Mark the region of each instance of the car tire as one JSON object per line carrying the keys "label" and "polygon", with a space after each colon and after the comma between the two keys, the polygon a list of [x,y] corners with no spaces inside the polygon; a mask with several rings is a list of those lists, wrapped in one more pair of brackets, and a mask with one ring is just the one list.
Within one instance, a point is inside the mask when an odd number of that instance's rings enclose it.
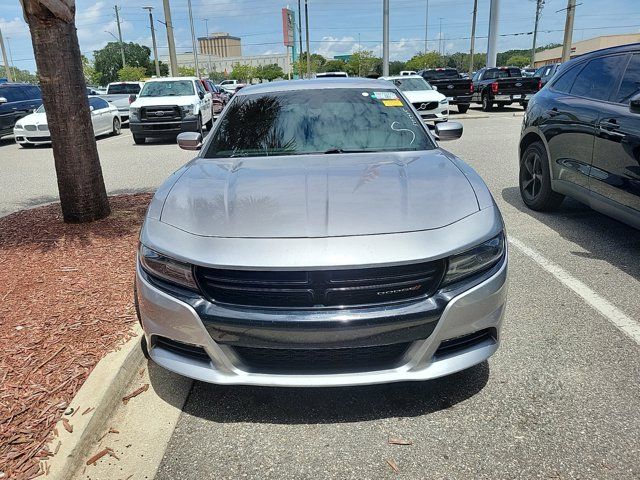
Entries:
{"label": "car tire", "polygon": [[551,181],[551,177],[546,150],[542,142],[538,141],[528,146],[522,154],[520,161],[519,184],[520,191],[523,202],[532,210],[541,211],[547,211],[555,209],[562,203],[564,196],[552,190]]}
{"label": "car tire", "polygon": [[489,101],[488,97],[487,95],[483,95],[482,98],[482,111],[487,112],[492,110],[493,108],[493,103]]}
{"label": "car tire", "polygon": [[468,110],[470,106],[471,105],[465,104],[463,105],[458,105],[457,108],[458,112],[462,114],[466,113]]}
{"label": "car tire", "polygon": [[146,139],[147,138],[134,135],[133,134],[133,139],[135,144],[139,145],[144,144],[146,143]]}
{"label": "car tire", "polygon": [[116,136],[121,134],[121,123],[120,119],[116,117],[116,118],[113,119],[113,122],[112,135]]}
{"label": "car tire", "polygon": [[142,352],[144,356],[147,360],[150,360],[151,358],[149,354],[148,348],[148,344],[146,338],[146,337],[143,333],[141,340],[141,344],[140,344]]}
{"label": "car tire", "polygon": [[213,126],[213,113],[211,118],[205,125],[207,129],[207,131],[211,131],[211,130]]}
{"label": "car tire", "polygon": [[198,115],[197,120],[196,129],[195,131],[201,135],[203,135],[203,128],[202,119],[201,115]]}
{"label": "car tire", "polygon": [[524,108],[522,109],[526,110],[528,105],[528,101],[523,101],[525,102],[521,102],[520,105]]}

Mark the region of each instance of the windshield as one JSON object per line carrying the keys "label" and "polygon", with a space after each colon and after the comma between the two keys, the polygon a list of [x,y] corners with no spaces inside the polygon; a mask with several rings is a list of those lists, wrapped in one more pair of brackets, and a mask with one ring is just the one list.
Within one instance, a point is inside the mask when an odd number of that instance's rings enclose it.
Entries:
{"label": "windshield", "polygon": [[177,80],[175,81],[147,82],[140,93],[140,97],[152,97],[175,96],[183,96],[194,95],[194,91],[193,82],[189,80]]}
{"label": "windshield", "polygon": [[352,89],[327,89],[291,91],[263,94],[243,95],[236,97],[228,107],[204,156],[206,158],[248,156],[290,155],[300,154],[427,150],[435,147],[420,121],[394,90]]}
{"label": "windshield", "polygon": [[44,113],[45,109],[44,111],[44,105],[42,105],[34,112],[37,113]]}
{"label": "windshield", "polygon": [[439,70],[425,70],[422,76],[428,79],[432,80],[439,79],[446,79],[459,78],[459,74],[457,70],[453,69],[441,69]]}
{"label": "windshield", "polygon": [[138,94],[140,91],[140,85],[136,83],[130,84],[110,84],[108,87],[108,94]]}
{"label": "windshield", "polygon": [[391,82],[402,91],[417,91],[432,90],[432,86],[422,78],[405,78],[401,79],[392,79]]}

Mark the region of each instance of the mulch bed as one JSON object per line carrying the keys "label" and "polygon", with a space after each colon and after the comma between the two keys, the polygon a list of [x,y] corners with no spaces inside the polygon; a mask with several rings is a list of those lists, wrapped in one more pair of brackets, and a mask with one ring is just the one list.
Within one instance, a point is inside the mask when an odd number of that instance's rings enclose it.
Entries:
{"label": "mulch bed", "polygon": [[[53,439],[56,422],[62,417],[74,396],[94,367],[103,356],[131,338],[131,327],[137,321],[132,296],[136,249],[140,225],[151,197],[150,193],[111,197],[112,214],[107,219],[89,224],[71,225],[63,223],[59,205],[50,205],[16,213],[0,219],[0,376],[0,478],[30,479],[44,473],[44,460],[54,453],[47,450],[46,444]],[[91,405],[78,407],[79,412],[65,416],[72,428],[74,418]]]}

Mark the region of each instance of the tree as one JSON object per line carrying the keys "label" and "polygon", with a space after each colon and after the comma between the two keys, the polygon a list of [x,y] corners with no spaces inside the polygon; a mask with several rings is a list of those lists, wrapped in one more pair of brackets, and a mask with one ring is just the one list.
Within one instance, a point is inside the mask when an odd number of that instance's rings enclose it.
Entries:
{"label": "tree", "polygon": [[[165,63],[159,60],[159,64],[160,74],[162,76],[168,76],[169,74],[169,66]],[[154,63],[150,61],[150,63],[146,71],[146,76],[149,77],[156,75],[155,67]]]}
{"label": "tree", "polygon": [[366,76],[373,73],[377,60],[372,51],[366,50],[360,50],[352,53],[346,65],[347,67],[347,73],[353,76]]}
{"label": "tree", "polygon": [[233,69],[231,73],[230,78],[235,79],[241,81],[250,82],[254,76],[254,67],[237,63],[233,65]]}
{"label": "tree", "polygon": [[85,82],[89,85],[100,85],[100,77],[93,66],[93,65],[86,56],[82,55],[81,57],[83,72],[85,78]]}
{"label": "tree", "polygon": [[[94,67],[99,76],[100,84],[105,85],[118,79],[118,71],[123,67],[119,42],[109,42],[105,47],[100,50],[94,51]],[[148,47],[134,43],[123,43],[126,65],[136,67],[144,67],[147,72],[155,72],[155,67],[150,58],[151,51]],[[72,1],[70,0],[61,0],[64,1]],[[48,2],[49,0],[43,0]]]}
{"label": "tree", "polygon": [[508,66],[524,67],[528,65],[530,62],[530,58],[529,56],[521,55],[513,55],[506,60],[505,65]]}
{"label": "tree", "polygon": [[439,53],[434,51],[429,51],[431,52],[423,53],[421,52],[413,56],[410,60],[406,62],[406,69],[411,70],[418,71],[427,68],[433,68],[442,67],[444,64],[444,59]]}
{"label": "tree", "polygon": [[29,26],[39,76],[43,102],[47,114],[62,212],[65,222],[74,223],[88,222],[104,218],[111,213],[104,182],[91,120],[81,57],[75,23],[75,0],[21,0],[25,20]]}
{"label": "tree", "polygon": [[12,77],[15,82],[31,83],[34,84],[38,83],[38,77],[27,70],[21,70],[16,67],[10,67]]}
{"label": "tree", "polygon": [[118,81],[139,81],[146,76],[146,69],[143,67],[135,67],[127,65],[118,71]]}
{"label": "tree", "polygon": [[184,77],[195,76],[196,72],[194,67],[180,66],[178,68],[178,76]]}
{"label": "tree", "polygon": [[[389,63],[389,74],[392,75],[399,75],[400,71],[407,70],[406,66],[406,62],[402,61],[392,61],[390,62]],[[382,73],[381,70],[380,73]]]}
{"label": "tree", "polygon": [[[323,71],[322,69],[327,60],[326,58],[319,54],[312,53],[310,56],[310,62],[311,70],[312,74]],[[302,52],[295,63],[295,67],[300,74],[306,75],[307,69],[307,56],[306,52]]]}
{"label": "tree", "polygon": [[269,64],[267,65],[259,66],[255,68],[254,76],[263,80],[272,81],[279,78],[284,78],[285,75],[283,69],[279,65],[275,64]]}
{"label": "tree", "polygon": [[346,61],[339,59],[334,59],[330,60],[327,60],[325,64],[323,65],[322,70],[324,72],[339,72],[346,71]]}

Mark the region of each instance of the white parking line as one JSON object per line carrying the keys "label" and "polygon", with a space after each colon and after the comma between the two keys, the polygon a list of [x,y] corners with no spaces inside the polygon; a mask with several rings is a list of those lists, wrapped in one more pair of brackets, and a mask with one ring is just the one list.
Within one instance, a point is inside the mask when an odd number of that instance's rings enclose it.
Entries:
{"label": "white parking line", "polygon": [[578,295],[589,305],[600,313],[623,333],[640,345],[640,324],[632,319],[615,306],[595,292],[582,282],[573,276],[561,267],[546,258],[534,250],[528,247],[519,240],[509,236],[509,242],[519,250],[534,261],[545,270],[551,274],[559,281]]}

